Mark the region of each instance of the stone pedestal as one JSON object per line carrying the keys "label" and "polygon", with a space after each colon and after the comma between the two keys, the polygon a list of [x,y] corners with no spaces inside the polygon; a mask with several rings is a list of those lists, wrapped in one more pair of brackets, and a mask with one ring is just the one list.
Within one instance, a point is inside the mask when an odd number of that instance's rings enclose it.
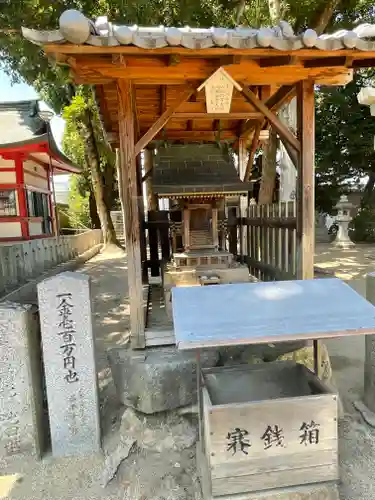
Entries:
{"label": "stone pedestal", "polygon": [[5,302],[0,305],[0,457],[21,453],[40,455],[43,444],[43,406],[42,373],[40,345],[40,340],[36,310],[30,305],[23,305]]}
{"label": "stone pedestal", "polygon": [[44,281],[38,285],[38,294],[44,357],[52,447],[53,456],[82,455],[100,451],[100,428],[97,377],[95,359],[90,294],[89,277],[80,273],[66,272]]}
{"label": "stone pedestal", "polygon": [[[118,397],[122,403],[146,414],[150,414],[186,406],[196,401],[197,393],[196,370],[196,353],[180,352],[174,347],[164,347],[162,348],[149,348],[143,352],[135,351],[125,348],[114,348],[109,351],[109,358],[112,374]],[[215,366],[218,360],[218,353],[213,350],[201,352],[201,364],[205,367]]]}

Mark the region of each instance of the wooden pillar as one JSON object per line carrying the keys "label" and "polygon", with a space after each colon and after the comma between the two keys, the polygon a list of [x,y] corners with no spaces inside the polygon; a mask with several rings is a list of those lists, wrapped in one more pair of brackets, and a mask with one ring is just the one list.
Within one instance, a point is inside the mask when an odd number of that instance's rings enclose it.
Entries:
{"label": "wooden pillar", "polygon": [[[246,141],[240,137],[239,142],[239,149],[238,153],[239,169],[239,174],[242,181],[245,177],[247,165],[247,156]],[[241,256],[246,256],[248,252],[247,243],[246,232],[244,227],[241,223],[240,228],[240,236]],[[247,214],[248,196],[240,196],[239,205],[240,218],[246,218]]]}
{"label": "wooden pillar", "polygon": [[298,130],[298,138],[301,143],[301,151],[299,155],[297,182],[297,279],[312,279],[314,276],[314,252],[315,248],[314,239],[315,220],[314,171],[315,137],[314,82],[310,80],[304,80],[298,83],[297,88]]}
{"label": "wooden pillar", "polygon": [[183,221],[184,247],[184,251],[188,251],[190,247],[190,210],[185,208],[183,214]]}
{"label": "wooden pillar", "polygon": [[151,149],[144,149],[144,164],[145,176],[147,176],[145,183],[146,183],[147,207],[148,211],[154,211],[158,210],[158,200],[156,196],[153,191],[152,173],[153,163],[153,153]]}
{"label": "wooden pillar", "polygon": [[[296,198],[297,208],[297,279],[314,279],[315,225],[315,190],[314,183],[315,171],[314,167],[315,145],[315,116],[314,93],[314,82],[310,80],[303,80],[297,84],[297,128],[298,138],[301,144],[301,150],[298,156],[297,187],[297,194]],[[320,343],[317,339],[313,341],[314,359],[314,370],[316,375],[320,377],[321,360]]]}
{"label": "wooden pillar", "polygon": [[137,190],[138,202],[139,220],[140,234],[141,252],[142,274],[142,282],[146,284],[148,283],[148,277],[147,256],[146,240],[145,223],[145,217],[144,198],[143,194],[142,171],[142,164],[141,155],[139,154],[136,159],[137,169]]}
{"label": "wooden pillar", "polygon": [[218,209],[215,207],[213,207],[212,210],[212,230],[213,244],[215,247],[215,249],[218,249],[219,245],[218,232]]}
{"label": "wooden pillar", "polygon": [[14,161],[15,163],[16,183],[17,187],[16,189],[18,202],[19,211],[19,215],[21,219],[21,230],[23,239],[28,240],[30,237],[29,231],[28,214],[26,195],[25,187],[24,182],[24,175],[23,160],[21,156],[17,156]]}
{"label": "wooden pillar", "polygon": [[121,193],[123,197],[124,223],[124,228],[128,258],[128,284],[130,303],[131,347],[136,348],[145,348],[145,318],[143,300],[141,248],[137,191],[137,170],[134,146],[135,137],[134,122],[134,97],[132,84],[125,80],[118,80],[117,84],[119,108],[120,163],[122,186]]}

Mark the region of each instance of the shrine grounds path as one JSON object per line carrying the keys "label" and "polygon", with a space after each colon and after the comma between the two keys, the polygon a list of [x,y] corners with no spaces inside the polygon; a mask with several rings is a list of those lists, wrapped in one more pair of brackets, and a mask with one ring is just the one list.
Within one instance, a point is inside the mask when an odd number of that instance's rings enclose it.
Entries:
{"label": "shrine grounds path", "polygon": [[[327,342],[335,380],[344,404],[344,415],[340,420],[339,429],[340,433],[341,491],[341,500],[375,500],[375,431],[363,423],[361,417],[353,408],[352,401],[361,397],[363,386],[364,338],[344,338]],[[117,401],[106,354],[108,348],[127,344],[129,334],[129,305],[127,283],[127,263],[125,251],[116,248],[108,248],[83,265],[78,271],[88,274],[92,279],[92,296],[94,319],[94,333],[97,351],[97,364],[100,388],[100,398],[103,432],[104,436],[110,434],[123,410]],[[90,458],[54,459],[47,454],[43,461],[15,458],[0,462],[0,500],[128,500],[124,494],[126,487],[120,479],[115,479],[104,489],[100,486],[103,469],[103,458],[99,456]],[[361,294],[365,293],[365,274],[375,270],[375,246],[359,245],[350,251],[334,250],[329,244],[316,246],[315,264],[321,269],[328,271],[345,280]],[[20,474],[20,481],[16,482],[17,477],[11,474]],[[155,500],[152,496],[141,500]]]}

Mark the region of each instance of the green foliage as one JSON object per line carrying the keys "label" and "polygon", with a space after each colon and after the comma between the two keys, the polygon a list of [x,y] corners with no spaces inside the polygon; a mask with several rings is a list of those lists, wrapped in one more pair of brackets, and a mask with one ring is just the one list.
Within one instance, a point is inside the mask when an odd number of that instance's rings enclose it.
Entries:
{"label": "green foliage", "polygon": [[84,176],[72,176],[70,180],[69,189],[69,207],[68,212],[70,225],[75,228],[84,226],[87,227],[91,227],[91,221],[89,201],[90,191],[88,182],[84,178]]}
{"label": "green foliage", "polygon": [[[69,217],[67,213],[67,207],[64,205],[58,204],[56,208],[57,208],[57,214],[59,222],[59,226],[60,230],[64,229],[68,229],[72,227],[70,223],[70,221]],[[75,227],[74,224],[73,227]]]}
{"label": "green foliage", "polygon": [[362,106],[358,103],[357,95],[363,86],[370,85],[375,75],[375,71],[371,69],[356,72],[353,81],[344,87],[333,87],[320,89],[316,96],[316,199],[318,207],[328,211],[336,202],[340,194],[355,189],[361,179],[375,171],[375,153],[374,149],[375,121],[371,116],[368,106]]}
{"label": "green foliage", "polygon": [[352,229],[349,236],[355,241],[360,242],[375,243],[375,205],[368,205],[361,208],[356,216],[351,223],[350,226]]}

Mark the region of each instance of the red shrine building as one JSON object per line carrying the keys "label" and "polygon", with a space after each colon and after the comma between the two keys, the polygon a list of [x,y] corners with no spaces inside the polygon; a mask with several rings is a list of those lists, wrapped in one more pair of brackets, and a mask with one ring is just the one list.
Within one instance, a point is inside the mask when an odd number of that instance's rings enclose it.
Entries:
{"label": "red shrine building", "polygon": [[49,120],[51,113],[41,110],[39,106],[39,100],[15,102],[0,103],[0,242],[17,241],[56,236],[57,229],[53,187],[53,176],[63,174],[80,173],[81,169],[70,161],[59,149],[53,137]]}

